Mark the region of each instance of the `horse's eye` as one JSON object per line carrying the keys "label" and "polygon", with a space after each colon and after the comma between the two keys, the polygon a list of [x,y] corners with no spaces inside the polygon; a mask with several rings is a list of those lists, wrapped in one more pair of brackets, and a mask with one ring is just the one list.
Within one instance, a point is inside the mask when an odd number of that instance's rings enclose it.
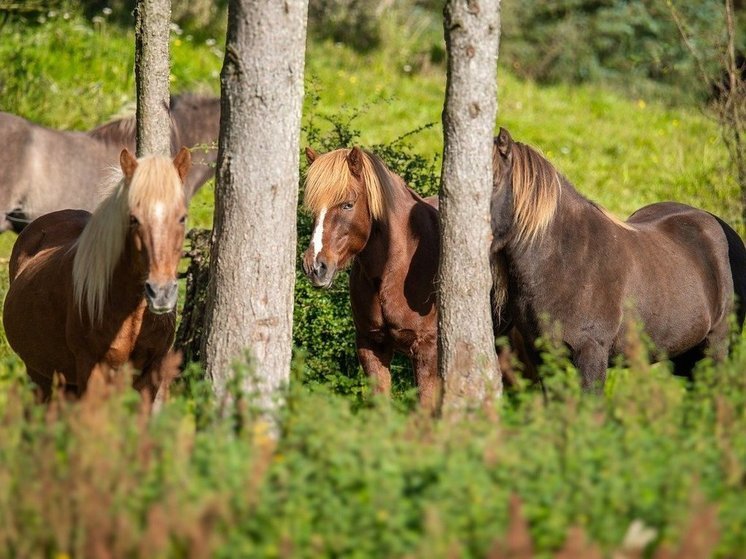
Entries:
{"label": "horse's eye", "polygon": [[130,215],[130,225],[132,226],[139,225],[139,221],[138,220],[134,215]]}
{"label": "horse's eye", "polygon": [[179,223],[182,224],[184,224],[186,222],[187,216],[186,214],[179,219]]}
{"label": "horse's eye", "polygon": [[342,205],[342,209],[345,210],[350,210],[353,208],[354,204],[353,202],[347,202]]}

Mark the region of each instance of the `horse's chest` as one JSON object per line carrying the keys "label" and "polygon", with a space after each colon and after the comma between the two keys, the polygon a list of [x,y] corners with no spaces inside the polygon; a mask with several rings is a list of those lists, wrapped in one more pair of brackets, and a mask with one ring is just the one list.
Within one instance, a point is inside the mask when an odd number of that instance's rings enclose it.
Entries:
{"label": "horse's chest", "polygon": [[379,313],[380,319],[371,330],[371,337],[378,338],[378,342],[391,341],[397,350],[406,354],[410,355],[420,339],[427,334],[428,326],[427,316],[423,317],[412,311],[407,305],[405,301],[392,302],[379,300]]}
{"label": "horse's chest", "polygon": [[146,314],[144,310],[135,314],[121,324],[118,330],[114,333],[105,356],[106,361],[113,366],[120,366],[130,361],[135,368],[141,368],[154,339],[168,339],[168,332],[164,332],[159,335],[152,320]]}

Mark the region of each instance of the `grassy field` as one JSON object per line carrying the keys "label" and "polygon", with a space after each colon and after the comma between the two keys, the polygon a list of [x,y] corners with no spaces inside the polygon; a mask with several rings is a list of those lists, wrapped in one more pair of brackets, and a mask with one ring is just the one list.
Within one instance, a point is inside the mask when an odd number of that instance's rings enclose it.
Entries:
{"label": "grassy field", "polygon": [[[643,360],[630,369],[614,369],[605,398],[581,396],[574,371],[560,353],[547,358],[549,401],[531,390],[514,394],[483,415],[463,423],[434,422],[411,411],[403,392],[393,406],[367,398],[367,388],[350,353],[352,333],[343,282],[331,293],[312,292],[303,278],[299,278],[295,319],[310,330],[295,334],[299,350],[279,441],[271,440],[240,398],[234,406],[213,401],[197,367],[188,369],[167,412],[149,421],[132,391],[100,389],[78,407],[60,402],[46,410],[32,404],[22,368],[0,334],[0,554],[12,557],[99,557],[108,549],[117,557],[509,557],[521,537],[544,558],[575,542],[569,556],[584,557],[574,526],[605,554],[619,549],[635,520],[652,530],[648,549],[665,547],[695,556],[746,557],[746,446],[743,435],[746,424],[746,345],[723,367],[704,366],[693,387],[671,377],[664,366],[648,367]],[[499,68],[499,126],[507,126],[515,139],[537,146],[584,193],[621,217],[654,200],[679,200],[719,214],[743,232],[736,187],[716,125],[696,107],[672,106],[664,98],[631,99],[601,85],[539,87]],[[10,21],[0,28],[0,108],[54,128],[86,129],[133,110],[133,35],[100,16],[93,22],[60,11],[35,24]],[[333,42],[308,41],[303,139],[317,125],[325,135],[341,122],[361,146],[389,144],[407,132],[435,123],[405,140],[407,152],[432,160],[442,151],[443,66],[418,67],[396,43],[364,55]],[[172,91],[218,92],[222,37],[194,40],[184,31],[172,38]],[[207,185],[191,203],[189,225],[210,227],[213,189]],[[9,233],[0,236],[0,257],[5,263],[15,237]],[[346,358],[330,364],[326,344],[344,346]],[[301,242],[308,236],[308,221],[301,212]],[[7,267],[0,267],[0,291],[7,287]],[[411,186],[432,192],[432,183]],[[518,513],[511,496],[522,503]]]}

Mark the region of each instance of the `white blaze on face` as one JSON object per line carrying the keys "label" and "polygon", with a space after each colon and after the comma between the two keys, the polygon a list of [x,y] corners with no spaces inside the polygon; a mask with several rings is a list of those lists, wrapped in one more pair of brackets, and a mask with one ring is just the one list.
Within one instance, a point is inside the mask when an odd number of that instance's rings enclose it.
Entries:
{"label": "white blaze on face", "polygon": [[158,253],[158,247],[161,236],[165,233],[164,229],[164,225],[166,217],[166,206],[161,202],[157,202],[152,207],[150,215],[152,240],[156,253]]}
{"label": "white blaze on face", "polygon": [[159,222],[163,221],[165,214],[165,205],[161,202],[157,202],[159,203],[155,203],[152,211],[153,213],[153,219],[155,222]]}
{"label": "white blaze on face", "polygon": [[322,249],[323,239],[323,227],[327,209],[323,208],[321,211],[317,220],[316,226],[313,234],[312,241],[314,249],[314,261],[315,263],[318,256]]}

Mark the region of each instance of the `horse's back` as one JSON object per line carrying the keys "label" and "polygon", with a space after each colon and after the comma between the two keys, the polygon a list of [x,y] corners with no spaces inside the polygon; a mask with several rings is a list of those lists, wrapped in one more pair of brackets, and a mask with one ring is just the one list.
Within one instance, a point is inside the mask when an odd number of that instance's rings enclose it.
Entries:
{"label": "horse's back", "polygon": [[26,227],[19,235],[13,247],[9,263],[9,279],[11,284],[29,262],[33,261],[37,256],[48,251],[60,248],[69,248],[79,237],[91,214],[83,210],[61,210],[40,216]]}
{"label": "horse's back", "polygon": [[[117,157],[121,148],[119,144],[100,141],[83,132],[50,129],[9,113],[0,113],[0,134],[4,141],[4,148],[0,154],[0,217],[15,211],[32,220],[44,214],[65,208],[93,209],[98,201],[96,189],[108,173],[108,169],[117,163]],[[0,230],[8,229],[13,225],[6,219]]]}

